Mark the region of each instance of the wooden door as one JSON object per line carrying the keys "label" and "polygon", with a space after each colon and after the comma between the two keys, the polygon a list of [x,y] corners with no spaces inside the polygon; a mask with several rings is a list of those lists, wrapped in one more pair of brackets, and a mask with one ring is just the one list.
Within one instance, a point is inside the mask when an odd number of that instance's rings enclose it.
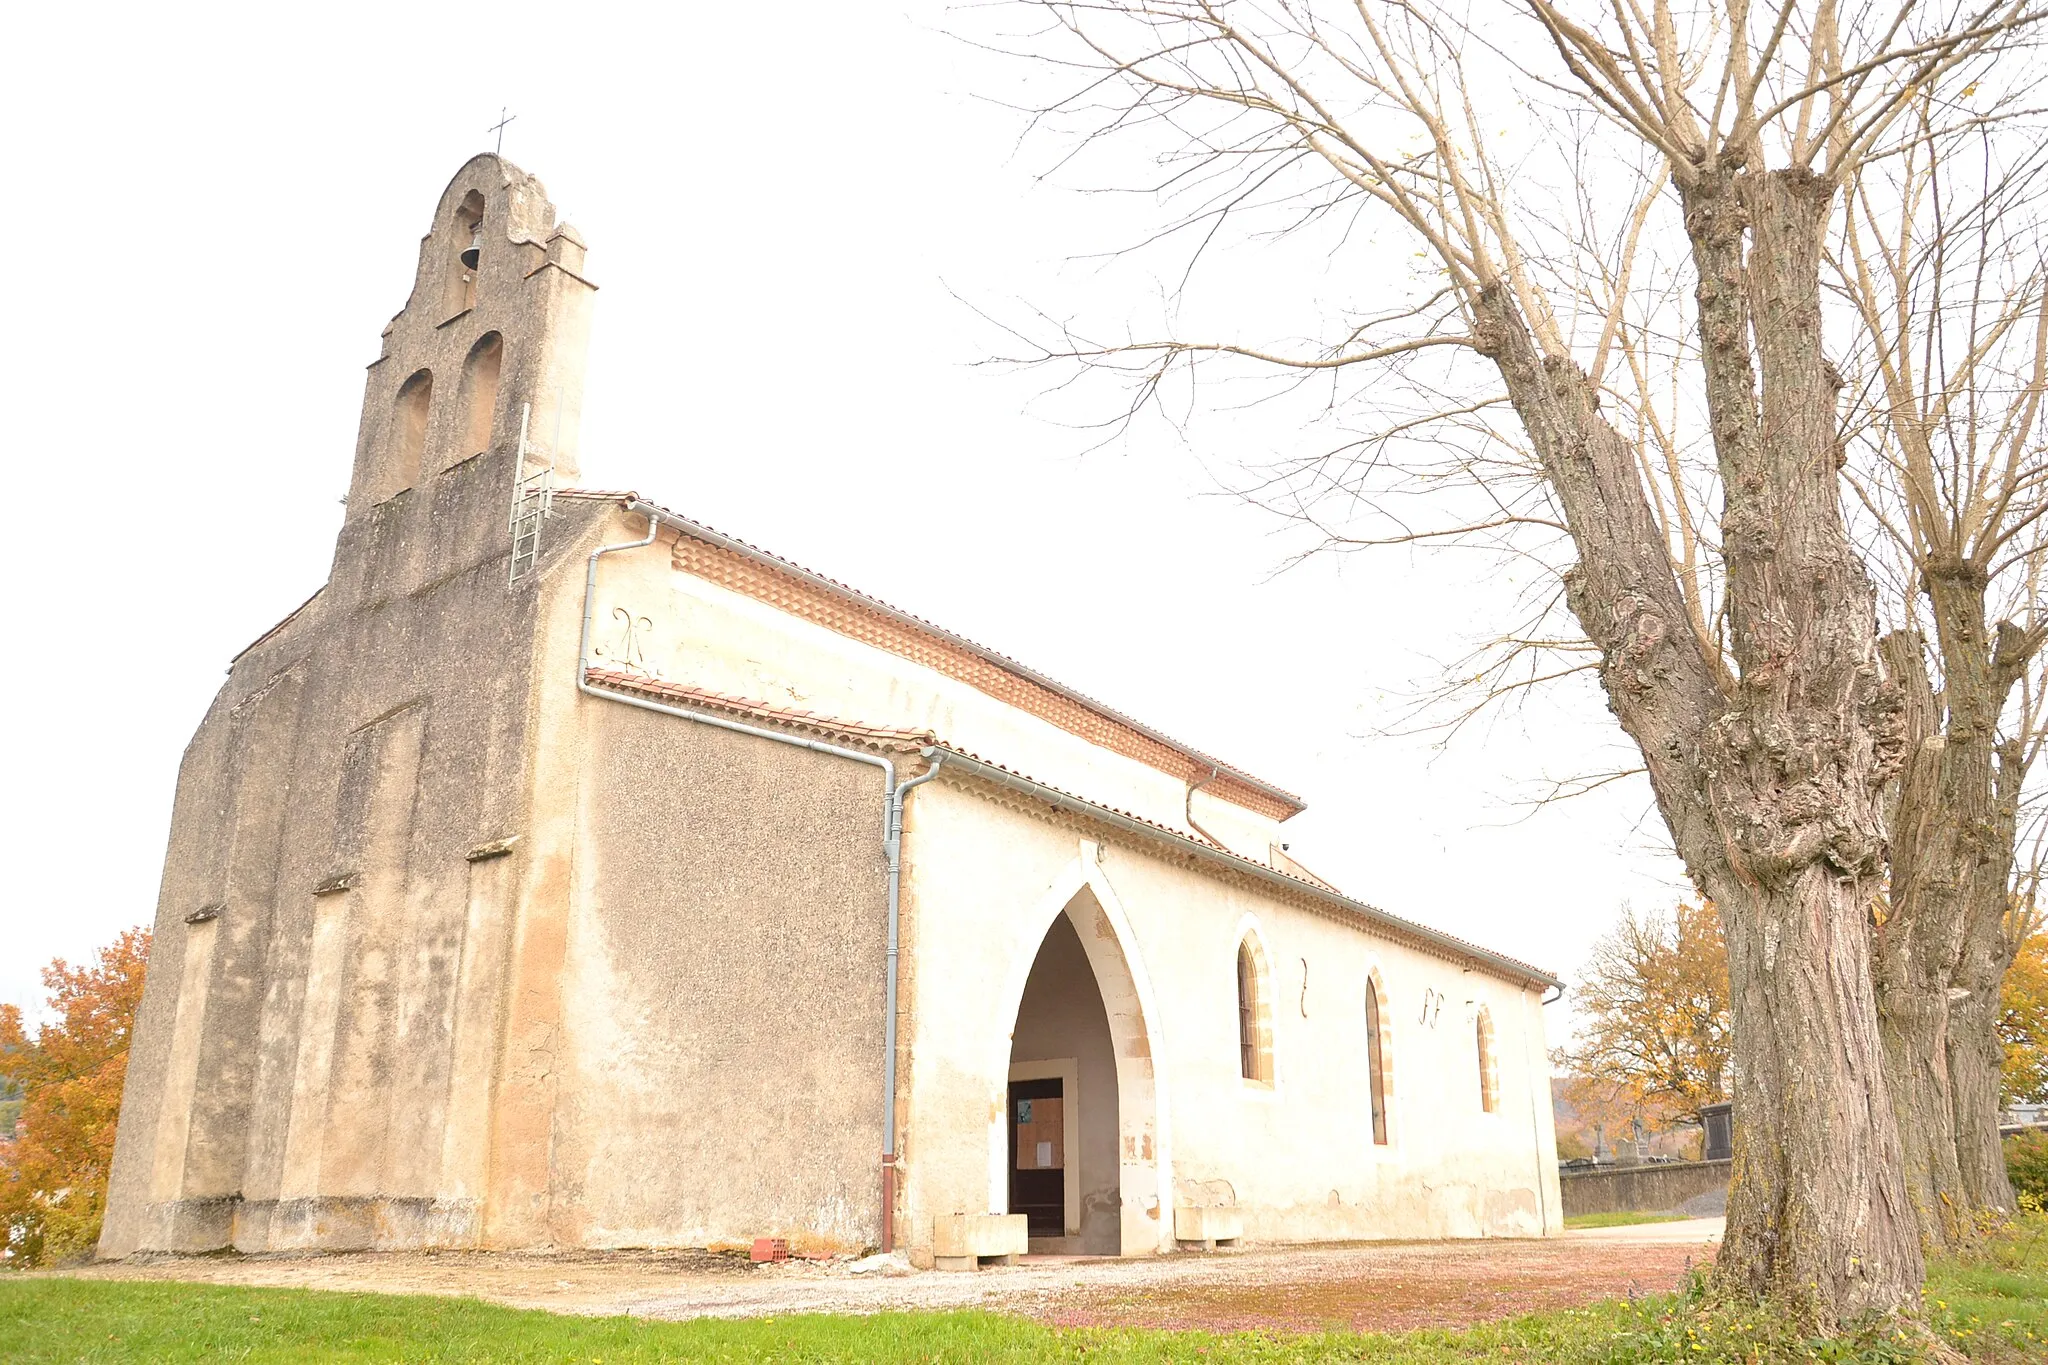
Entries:
{"label": "wooden door", "polygon": [[1059,1078],[1009,1082],[1009,1126],[1010,1212],[1027,1215],[1030,1237],[1060,1237],[1065,1235],[1066,1162],[1063,1081]]}

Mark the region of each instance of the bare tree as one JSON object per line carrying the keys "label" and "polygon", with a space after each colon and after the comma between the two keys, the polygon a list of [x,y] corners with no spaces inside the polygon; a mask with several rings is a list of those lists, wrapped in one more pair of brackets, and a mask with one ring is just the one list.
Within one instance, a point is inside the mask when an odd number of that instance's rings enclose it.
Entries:
{"label": "bare tree", "polygon": [[[1736,1026],[1737,1175],[1719,1273],[1743,1289],[1805,1303],[1822,1324],[1913,1303],[1923,1266],[1885,1071],[1872,985],[1870,915],[1887,867],[1882,794],[1902,759],[1904,701],[1879,668],[1874,591],[1841,504],[1843,376],[1823,350],[1823,274],[1831,231],[1860,167],[1896,152],[1914,95],[1987,68],[2031,15],[2021,3],[1869,10],[1702,0],[1688,7],[1620,5],[1582,25],[1549,0],[1523,0],[1520,35],[1477,29],[1457,12],[1420,3],[1227,3],[1223,0],[1044,1],[1028,7],[1049,23],[1030,48],[1076,73],[1078,89],[1039,113],[1077,129],[1083,148],[1111,133],[1164,134],[1165,189],[1198,196],[1183,222],[1213,235],[1232,214],[1262,203],[1310,220],[1341,212],[1395,225],[1430,261],[1430,283],[1310,349],[1175,336],[1097,343],[1069,334],[1039,353],[1128,379],[1133,414],[1176,378],[1225,360],[1299,375],[1375,373],[1481,425],[1510,416],[1528,463],[1506,458],[1494,479],[1485,439],[1457,451],[1467,492],[1497,497],[1498,516],[1460,520],[1458,534],[1547,522],[1570,548],[1562,599],[1588,645],[1605,698],[1637,750],[1676,851],[1724,917]],[[1569,172],[1597,231],[1577,241],[1512,193],[1524,180],[1488,152],[1487,130],[1515,94],[1556,105],[1595,155]],[[1641,301],[1691,279],[1690,357],[1673,369],[1677,393],[1665,412],[1603,408],[1602,371],[1616,353],[1661,354]],[[1649,458],[1660,444],[1710,458],[1660,475]],[[1606,300],[1589,300],[1583,248],[1592,248]],[[1693,539],[1670,534],[1681,508]]]}
{"label": "bare tree", "polygon": [[1892,873],[1876,941],[1877,1000],[1904,1144],[1908,1185],[1927,1237],[1953,1242],[1968,1235],[1975,1210],[2013,1207],[1999,1143],[1999,987],[2019,943],[2011,934],[2022,795],[2042,739],[2041,576],[2048,545],[2048,453],[2042,449],[2042,399],[2048,383],[2048,297],[2039,220],[2026,210],[2044,186],[2038,143],[2016,155],[1979,127],[1944,133],[1936,96],[1921,91],[1909,117],[1921,133],[1852,185],[1830,256],[1841,293],[1855,309],[1866,343],[1853,353],[1852,481],[1878,537],[1870,559],[1879,566],[1886,616],[1899,623],[1880,648],[1907,701],[1907,743],[1891,816]]}
{"label": "bare tree", "polygon": [[[1829,296],[1847,308],[1838,369],[1849,376],[1843,425],[1853,529],[1877,572],[1883,660],[1908,701],[1908,743],[1888,814],[1893,866],[1876,932],[1875,981],[1910,1194],[1925,1239],[1951,1245],[1973,1234],[1976,1212],[2011,1209],[1999,1145],[1995,986],[2024,936],[2010,910],[2028,872],[2018,853],[2020,807],[2042,738],[2041,568],[2048,541],[2042,395],[2048,342],[2042,316],[2044,224],[2035,209],[2047,165],[2039,124],[1970,89],[1961,119],[1954,101],[1921,91],[1889,156],[1865,163],[1846,181],[1822,279]],[[1287,461],[1248,492],[1265,506],[1318,526],[1320,548],[1485,537],[1493,547],[1561,574],[1569,541],[1529,534],[1539,517],[1492,518],[1356,534],[1329,524],[1331,515],[1354,524],[1379,501],[1411,494],[1441,499],[1446,483],[1535,484],[1534,461],[1380,458],[1389,433],[1450,426],[1469,436],[1470,420],[1401,416],[1364,442]],[[1668,376],[1696,361],[1697,346],[1659,315],[1669,293],[1619,313],[1588,369],[1608,401],[1632,416],[1646,487],[1674,558],[1695,634],[1712,637],[1722,578],[1699,529],[1712,519],[1684,473],[1693,459]],[[1597,651],[1577,633],[1543,572],[1524,619],[1455,660],[1409,715],[1409,723],[1454,732],[1485,711],[1597,666]],[[1583,216],[1573,225],[1582,297],[1607,315],[1617,280],[1600,266]],[[1535,804],[1566,798],[1641,769],[1580,773],[1542,787]],[[1419,475],[1406,487],[1385,474]]]}

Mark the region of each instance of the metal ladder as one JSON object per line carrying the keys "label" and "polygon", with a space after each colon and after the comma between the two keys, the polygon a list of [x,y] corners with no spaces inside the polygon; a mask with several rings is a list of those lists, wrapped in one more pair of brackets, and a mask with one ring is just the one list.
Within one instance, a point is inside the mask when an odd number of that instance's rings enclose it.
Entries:
{"label": "metal ladder", "polygon": [[534,567],[539,557],[543,522],[551,511],[553,491],[553,469],[545,466],[529,474],[526,465],[528,424],[530,419],[530,405],[523,405],[520,436],[509,518],[511,547],[508,584],[515,584]]}

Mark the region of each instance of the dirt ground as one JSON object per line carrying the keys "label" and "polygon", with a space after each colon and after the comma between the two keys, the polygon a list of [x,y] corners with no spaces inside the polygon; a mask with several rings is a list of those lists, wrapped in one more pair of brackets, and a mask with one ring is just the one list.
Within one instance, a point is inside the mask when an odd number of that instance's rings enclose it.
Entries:
{"label": "dirt ground", "polygon": [[524,1255],[492,1253],[371,1253],[297,1257],[152,1257],[64,1272],[88,1278],[153,1279],[302,1288],[478,1297],[511,1306],[584,1314],[628,1314],[661,1319],[972,1308],[1014,1313],[1052,1324],[1303,1331],[1343,1328],[1380,1331],[1457,1326],[1674,1287],[1689,1266],[1710,1258],[1722,1228],[1719,1218],[1568,1233],[1550,1240],[1348,1244],[1337,1246],[1274,1248],[1132,1260],[1041,1258],[973,1273],[854,1274],[843,1261],[752,1266],[742,1258],[697,1252]]}

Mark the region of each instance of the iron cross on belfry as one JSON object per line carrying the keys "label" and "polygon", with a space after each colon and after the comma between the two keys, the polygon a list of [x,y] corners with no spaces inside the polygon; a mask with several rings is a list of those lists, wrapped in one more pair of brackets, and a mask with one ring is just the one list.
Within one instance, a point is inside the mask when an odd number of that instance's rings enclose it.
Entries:
{"label": "iron cross on belfry", "polygon": [[501,120],[486,131],[493,131],[496,136],[496,142],[495,153],[502,155],[503,128],[510,122],[516,120],[517,115],[510,115],[505,107],[501,105]]}

